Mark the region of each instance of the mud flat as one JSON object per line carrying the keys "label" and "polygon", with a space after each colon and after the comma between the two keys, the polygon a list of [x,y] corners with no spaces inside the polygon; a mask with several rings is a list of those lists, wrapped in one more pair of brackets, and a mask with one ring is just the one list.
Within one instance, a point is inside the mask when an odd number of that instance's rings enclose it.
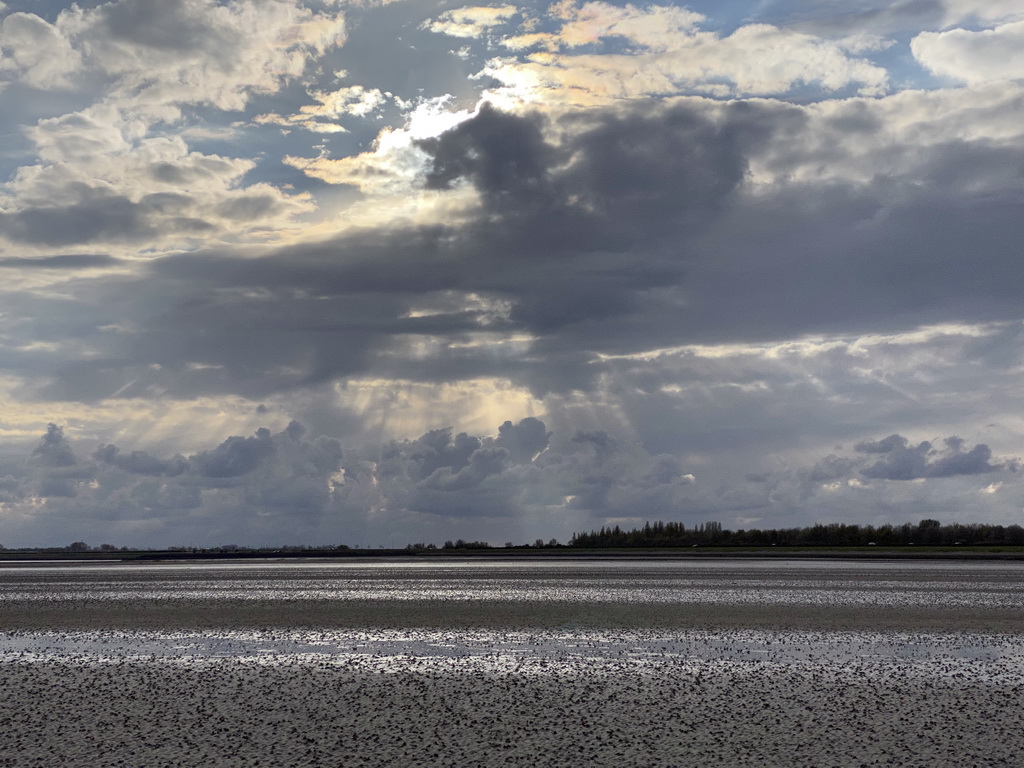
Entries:
{"label": "mud flat", "polygon": [[668,568],[481,571],[253,569],[0,573],[0,766],[616,766],[1019,766],[1024,717],[1024,630],[1021,567],[875,569],[755,568],[680,570]]}

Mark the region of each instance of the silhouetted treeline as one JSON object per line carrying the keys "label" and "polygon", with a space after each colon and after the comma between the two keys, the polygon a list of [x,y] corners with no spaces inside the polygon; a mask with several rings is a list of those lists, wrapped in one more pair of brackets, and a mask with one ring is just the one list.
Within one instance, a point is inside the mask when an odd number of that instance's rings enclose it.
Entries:
{"label": "silhouetted treeline", "polygon": [[490,548],[490,544],[485,541],[466,541],[462,539],[459,539],[455,541],[447,540],[442,547],[444,549],[486,549]]}
{"label": "silhouetted treeline", "polygon": [[723,546],[900,546],[919,545],[934,546],[957,545],[1024,545],[1024,529],[1020,525],[956,524],[943,525],[938,520],[924,519],[917,524],[881,525],[819,524],[805,528],[729,530],[716,521],[690,527],[678,522],[648,522],[641,528],[623,530],[617,525],[586,533],[575,534],[570,541],[570,547],[662,547]]}

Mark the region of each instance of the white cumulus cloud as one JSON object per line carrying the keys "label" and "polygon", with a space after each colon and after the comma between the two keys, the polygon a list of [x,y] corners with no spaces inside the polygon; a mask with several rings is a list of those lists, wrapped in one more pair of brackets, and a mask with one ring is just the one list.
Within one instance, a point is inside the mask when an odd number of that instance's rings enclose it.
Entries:
{"label": "white cumulus cloud", "polygon": [[912,40],[911,49],[916,59],[935,74],[971,84],[979,84],[994,81],[1024,79],[1024,20],[1005,24],[991,29],[976,31],[957,29],[941,32],[923,32]]}

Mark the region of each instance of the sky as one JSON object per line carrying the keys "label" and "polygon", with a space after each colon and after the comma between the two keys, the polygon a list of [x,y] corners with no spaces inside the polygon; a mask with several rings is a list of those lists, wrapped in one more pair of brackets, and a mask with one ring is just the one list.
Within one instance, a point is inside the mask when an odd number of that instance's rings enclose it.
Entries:
{"label": "sky", "polygon": [[801,0],[673,5],[571,0],[484,5],[418,0],[118,0],[114,2],[0,1],[0,546],[61,546],[77,540],[134,547],[319,544],[377,547],[458,539],[521,543],[649,520],[718,521],[728,528],[781,528],[835,522],[881,525],[909,521],[1020,523],[1024,520],[1024,268],[1024,7],[1016,0]]}

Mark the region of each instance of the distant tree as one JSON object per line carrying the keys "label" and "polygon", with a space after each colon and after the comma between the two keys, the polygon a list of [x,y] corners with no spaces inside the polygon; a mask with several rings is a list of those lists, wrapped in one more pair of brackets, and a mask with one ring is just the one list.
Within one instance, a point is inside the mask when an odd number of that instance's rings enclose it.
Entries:
{"label": "distant tree", "polygon": [[941,524],[938,520],[930,519],[922,519],[918,526],[918,533],[921,544],[932,545],[942,542],[943,537],[943,533]]}
{"label": "distant tree", "polygon": [[77,541],[70,544],[67,548],[68,551],[73,552],[86,552],[90,550],[89,545],[82,541]]}
{"label": "distant tree", "polygon": [[[467,541],[463,539],[459,539],[453,542],[449,540],[445,542],[442,548],[445,549],[486,549],[490,548],[490,544],[485,541]],[[433,544],[428,547],[433,549]]]}
{"label": "distant tree", "polygon": [[917,524],[907,523],[897,526],[889,524],[879,526],[835,523],[817,524],[803,528],[731,531],[712,521],[688,529],[681,523],[647,523],[642,527],[624,531],[618,526],[574,534],[568,544],[574,547],[688,547],[696,545],[729,546],[807,546],[838,547],[879,545],[883,546],[932,545],[987,545],[1024,546],[1024,529],[1020,525],[956,524],[944,525],[936,520],[926,519]]}

